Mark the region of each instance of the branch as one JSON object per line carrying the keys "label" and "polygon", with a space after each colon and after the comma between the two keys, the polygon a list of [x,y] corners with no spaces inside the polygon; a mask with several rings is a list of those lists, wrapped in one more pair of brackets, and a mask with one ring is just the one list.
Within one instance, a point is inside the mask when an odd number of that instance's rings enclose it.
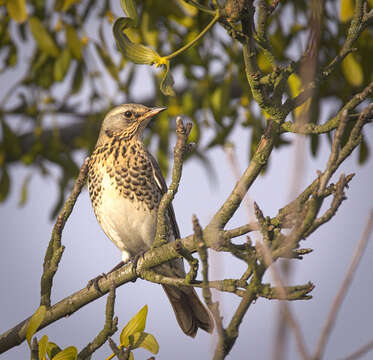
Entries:
{"label": "branch", "polygon": [[348,115],[345,109],[340,116],[338,127],[333,140],[331,151],[328,161],[327,166],[325,171],[320,178],[320,183],[318,191],[318,196],[322,195],[332,175],[332,168],[334,164],[337,160],[339,156],[340,145],[341,141],[347,122]]}
{"label": "branch", "polygon": [[[338,127],[339,122],[341,115],[345,111],[350,111],[355,108],[372,94],[373,90],[373,81],[363,89],[360,93],[354,95],[342,108],[335,117],[332,118],[323,124],[319,125],[311,123],[305,124],[301,127],[297,126],[297,124],[288,121],[281,124],[281,128],[282,132],[289,132],[307,135],[310,134],[317,134],[328,133]],[[350,115],[347,121],[356,121],[355,116]]]}
{"label": "branch", "polygon": [[278,130],[278,126],[274,121],[269,121],[266,129],[261,139],[257,149],[249,165],[235,186],[233,190],[221,207],[215,214],[206,229],[207,235],[206,240],[214,244],[214,248],[221,248],[221,239],[212,238],[209,234],[209,230],[216,233],[216,229],[222,229],[235,213],[242,201],[248,190],[263,168],[266,164],[271,153],[276,135]]}
{"label": "branch", "polygon": [[[273,256],[266,240],[263,235],[263,241],[256,245],[258,249],[262,255],[264,262],[265,266],[270,269],[271,274],[276,284],[279,297],[283,299],[287,299],[288,295],[276,266],[275,267],[274,261],[275,257]],[[282,310],[289,325],[292,330],[293,330],[298,350],[303,359],[309,359],[308,351],[305,344],[304,338],[299,325],[291,310],[288,305],[286,301],[281,301],[280,303]],[[256,213],[260,224],[260,217],[263,217],[261,211],[256,204]],[[263,225],[262,234],[267,234],[266,233],[266,229]]]}
{"label": "branch", "polygon": [[312,94],[313,90],[317,87],[319,83],[327,78],[343,60],[348,54],[355,50],[353,46],[355,42],[363,31],[372,20],[373,16],[373,12],[368,12],[363,8],[364,0],[357,0],[355,3],[355,8],[354,15],[349,28],[346,39],[340,51],[337,55],[315,78],[315,80],[310,82],[303,92],[294,98],[290,98],[285,101],[283,111],[288,114],[309,99]]}
{"label": "branch", "polygon": [[56,272],[64,250],[64,246],[61,245],[61,240],[62,232],[75,204],[76,200],[85,184],[88,168],[88,164],[89,158],[86,159],[80,170],[79,175],[74,184],[73,189],[58,216],[52,232],[52,235],[45,255],[43,267],[43,273],[41,279],[41,294],[40,305],[50,306],[51,302],[50,298],[51,296],[51,291],[53,283],[53,279]]}
{"label": "branch", "polygon": [[186,155],[189,150],[187,140],[193,124],[189,123],[185,126],[184,125],[182,119],[177,116],[176,123],[177,140],[174,149],[174,160],[172,172],[172,181],[167,191],[163,196],[158,207],[157,218],[157,227],[155,239],[152,246],[156,247],[167,242],[168,233],[167,224],[168,222],[166,213],[178,190],[181,177],[183,162]]}
{"label": "branch", "polygon": [[[202,229],[196,216],[194,214],[192,218],[194,234],[194,238],[202,264],[202,271],[203,283],[202,281],[203,288],[202,293],[205,301],[214,318],[216,326],[219,339],[219,343],[225,337],[225,331],[222,322],[222,318],[220,314],[219,306],[219,302],[213,302],[212,298],[212,294],[210,289],[208,277],[208,256],[206,244],[204,241]],[[222,348],[219,352],[223,353]]]}
{"label": "branch", "polygon": [[117,327],[118,319],[117,317],[113,318],[114,314],[115,296],[115,287],[112,283],[110,290],[107,300],[106,305],[106,309],[105,313],[106,317],[104,327],[91,343],[88,344],[78,355],[78,360],[82,360],[89,359],[91,355],[107,341],[109,337],[113,335],[118,329]]}
{"label": "branch", "polygon": [[357,245],[350,265],[340,288],[332,304],[328,318],[325,324],[320,337],[315,354],[313,358],[314,360],[318,360],[322,357],[327,341],[329,337],[334,324],[336,320],[337,315],[345,296],[352,281],[358,265],[366,247],[368,241],[373,228],[373,208],[369,214],[367,222],[360,240]]}
{"label": "branch", "polygon": [[362,347],[357,350],[353,353],[348,356],[343,358],[342,360],[355,360],[360,358],[368,352],[372,350],[373,348],[373,340],[369,342]]}

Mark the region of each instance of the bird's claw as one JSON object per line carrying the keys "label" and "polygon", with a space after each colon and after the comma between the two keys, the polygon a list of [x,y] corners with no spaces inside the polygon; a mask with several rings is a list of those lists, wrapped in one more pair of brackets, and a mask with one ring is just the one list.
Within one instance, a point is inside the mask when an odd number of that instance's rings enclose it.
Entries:
{"label": "bird's claw", "polygon": [[107,274],[106,273],[102,273],[102,274],[94,278],[89,281],[88,280],[87,288],[88,290],[93,286],[97,292],[98,292],[101,296],[103,293],[99,287],[99,285],[98,283],[100,279],[105,278],[105,279],[107,278]]}

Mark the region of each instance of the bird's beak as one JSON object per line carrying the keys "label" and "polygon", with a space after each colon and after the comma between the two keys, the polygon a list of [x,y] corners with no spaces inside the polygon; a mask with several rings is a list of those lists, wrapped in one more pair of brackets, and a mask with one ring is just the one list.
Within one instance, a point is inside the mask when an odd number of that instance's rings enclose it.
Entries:
{"label": "bird's beak", "polygon": [[152,107],[154,108],[150,108],[150,110],[145,113],[143,117],[144,121],[146,119],[150,119],[159,113],[167,109],[166,107]]}

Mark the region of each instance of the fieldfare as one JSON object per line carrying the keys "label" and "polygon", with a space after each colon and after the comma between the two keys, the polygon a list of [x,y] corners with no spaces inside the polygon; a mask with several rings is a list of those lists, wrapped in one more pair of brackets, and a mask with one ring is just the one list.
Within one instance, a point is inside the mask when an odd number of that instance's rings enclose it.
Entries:
{"label": "fieldfare", "polygon": [[[145,128],[151,119],[166,108],[151,108],[138,104],[124,104],[114,108],[106,115],[102,124],[98,140],[89,162],[88,182],[89,192],[97,220],[108,238],[118,247],[122,254],[122,259],[124,263],[150,248],[155,237],[158,205],[162,196],[167,190],[166,184],[156,161],[146,148],[142,141],[142,135]],[[193,288],[185,286],[178,287],[166,285],[162,285],[170,301],[179,324],[185,334],[194,337],[199,328],[211,333],[213,329],[213,322],[208,311],[201,302]],[[166,276],[175,277],[185,277],[183,259],[178,259],[166,264],[156,267],[155,271]],[[181,237],[179,231],[172,204],[167,211],[169,233],[167,238],[171,241]]]}

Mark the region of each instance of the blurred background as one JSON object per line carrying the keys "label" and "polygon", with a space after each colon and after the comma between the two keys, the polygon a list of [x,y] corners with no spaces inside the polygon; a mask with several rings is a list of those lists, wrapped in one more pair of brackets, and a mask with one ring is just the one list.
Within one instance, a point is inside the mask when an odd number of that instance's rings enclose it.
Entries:
{"label": "blurred background", "polygon": [[[2,240],[0,244],[0,274],[3,294],[0,299],[2,333],[32,314],[39,304],[42,263],[56,215],[68,194],[84,158],[93,150],[100,124],[106,112],[115,105],[129,101],[169,107],[150,127],[145,140],[167,175],[172,164],[171,150],[175,142],[175,117],[180,114],[194,125],[190,140],[197,144],[185,164],[179,191],[174,202],[176,215],[183,237],[192,233],[191,215],[196,213],[202,226],[206,225],[233,188],[237,172],[241,173],[247,166],[265,127],[265,117],[251,98],[244,74],[240,47],[218,24],[195,46],[172,60],[170,73],[174,77],[173,96],[167,96],[160,91],[160,82],[164,71],[126,61],[116,49],[111,29],[113,19],[124,15],[119,1],[28,1],[24,11],[21,2],[18,10],[0,3],[0,113],[1,129],[0,156],[0,226]],[[372,125],[367,125],[364,132],[364,142],[337,171],[335,181],[341,173],[356,173],[346,194],[348,198],[331,220],[300,245],[315,250],[302,260],[294,260],[289,285],[314,282],[313,300],[292,302],[291,306],[297,317],[309,349],[314,350],[334,297],[345,274],[373,203],[373,164],[369,150],[373,136]],[[325,169],[330,151],[330,135],[304,137],[292,134],[282,134],[266,169],[249,190],[247,201],[228,224],[228,228],[242,225],[253,219],[252,201],[257,201],[266,216],[273,216],[315,178],[317,170]],[[86,188],[80,196],[64,231],[62,242],[66,247],[52,288],[52,304],[86,286],[88,280],[112,268],[120,259],[120,252],[105,236],[96,221]],[[156,358],[167,359],[212,358],[217,338],[200,332],[194,340],[186,337],[179,329],[168,300],[159,286],[140,280],[117,289],[115,313],[119,318],[119,329],[146,303],[150,307],[146,329],[157,338],[161,349]],[[150,46],[162,54],[171,53],[196,36],[211,19],[208,15],[178,0],[170,1],[167,7],[159,0],[137,1],[140,27],[128,30],[128,36],[133,40]],[[350,290],[343,304],[325,353],[325,359],[340,359],[372,339],[371,284],[373,248],[369,243]],[[323,123],[335,114],[348,99],[371,82],[373,49],[372,28],[368,27],[357,42],[358,51],[349,58],[317,89],[309,106],[309,122]],[[270,20],[268,30],[275,55],[280,65],[296,59],[305,51],[310,35],[310,19],[314,18],[316,1],[289,1],[279,5]],[[240,328],[240,335],[230,355],[232,359],[250,358],[265,359],[276,358],[275,344],[279,302],[259,298],[250,308]],[[62,348],[73,344],[80,350],[103,328],[106,296],[36,333],[38,338],[45,334]],[[328,63],[338,52],[347,31],[354,1],[326,1],[320,16],[323,30],[318,41],[318,68]],[[211,279],[239,277],[246,267],[226,254],[209,251]],[[214,298],[220,301],[225,324],[229,321],[240,300],[234,295],[214,292]],[[30,356],[26,342],[1,356],[10,360]],[[299,359],[294,338],[290,332],[285,359]],[[274,69],[259,52],[258,61],[262,73],[268,73]],[[112,352],[106,344],[93,355],[93,359],[104,359]],[[295,96],[301,86],[289,83],[288,96]],[[148,359],[151,355],[143,350],[135,350],[135,358]],[[264,281],[271,282],[271,277],[267,275]]]}

